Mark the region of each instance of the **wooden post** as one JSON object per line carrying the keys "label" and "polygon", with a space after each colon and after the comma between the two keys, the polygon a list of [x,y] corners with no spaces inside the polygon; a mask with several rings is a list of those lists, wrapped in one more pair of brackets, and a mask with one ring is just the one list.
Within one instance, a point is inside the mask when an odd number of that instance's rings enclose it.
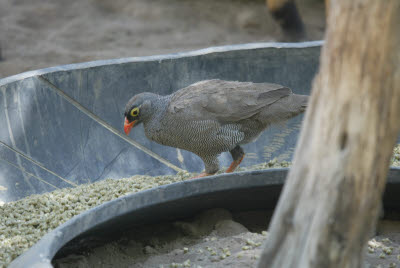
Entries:
{"label": "wooden post", "polygon": [[266,0],[267,6],[272,16],[275,20],[280,26],[286,38],[293,41],[299,41],[305,38],[306,34],[304,25],[294,0]]}
{"label": "wooden post", "polygon": [[363,249],[375,226],[386,181],[386,177],[392,151],[399,133],[400,119],[400,0],[335,0],[330,4],[326,42],[323,48],[319,73],[314,81],[311,97],[296,150],[293,164],[269,228],[270,233],[257,267],[336,267],[360,267],[362,263]]}

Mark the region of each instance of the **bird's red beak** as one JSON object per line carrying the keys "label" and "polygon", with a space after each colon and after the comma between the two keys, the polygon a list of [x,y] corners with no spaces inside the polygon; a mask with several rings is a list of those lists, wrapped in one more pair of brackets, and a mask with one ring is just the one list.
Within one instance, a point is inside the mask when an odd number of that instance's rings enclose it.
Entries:
{"label": "bird's red beak", "polygon": [[130,123],[126,117],[125,116],[124,129],[124,133],[125,131],[126,135],[130,135],[129,134],[132,128],[136,122],[136,120],[135,120],[131,122]]}

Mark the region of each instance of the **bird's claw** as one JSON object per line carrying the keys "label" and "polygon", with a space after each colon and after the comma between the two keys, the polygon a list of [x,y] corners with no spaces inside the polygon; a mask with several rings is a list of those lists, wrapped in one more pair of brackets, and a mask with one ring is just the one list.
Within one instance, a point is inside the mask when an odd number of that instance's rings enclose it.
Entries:
{"label": "bird's claw", "polygon": [[200,173],[200,174],[196,176],[191,178],[191,179],[195,179],[208,176],[212,175],[214,175],[209,173],[204,172]]}

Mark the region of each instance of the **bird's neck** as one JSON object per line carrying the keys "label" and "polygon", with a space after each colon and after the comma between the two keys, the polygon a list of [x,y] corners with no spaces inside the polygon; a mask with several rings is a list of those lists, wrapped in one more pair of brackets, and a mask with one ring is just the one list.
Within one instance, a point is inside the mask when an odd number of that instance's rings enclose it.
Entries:
{"label": "bird's neck", "polygon": [[160,120],[161,118],[164,114],[166,109],[167,109],[170,97],[171,96],[164,96],[156,95],[152,98],[150,107],[145,107],[146,111],[142,112],[147,116],[143,119],[143,123],[146,124],[146,123]]}

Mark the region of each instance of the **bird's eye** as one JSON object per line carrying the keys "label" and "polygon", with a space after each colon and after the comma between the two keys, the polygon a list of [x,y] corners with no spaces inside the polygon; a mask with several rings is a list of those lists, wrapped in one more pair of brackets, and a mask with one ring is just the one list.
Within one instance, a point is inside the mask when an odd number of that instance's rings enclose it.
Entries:
{"label": "bird's eye", "polygon": [[135,108],[131,110],[130,115],[134,117],[138,116],[139,112],[139,108]]}

